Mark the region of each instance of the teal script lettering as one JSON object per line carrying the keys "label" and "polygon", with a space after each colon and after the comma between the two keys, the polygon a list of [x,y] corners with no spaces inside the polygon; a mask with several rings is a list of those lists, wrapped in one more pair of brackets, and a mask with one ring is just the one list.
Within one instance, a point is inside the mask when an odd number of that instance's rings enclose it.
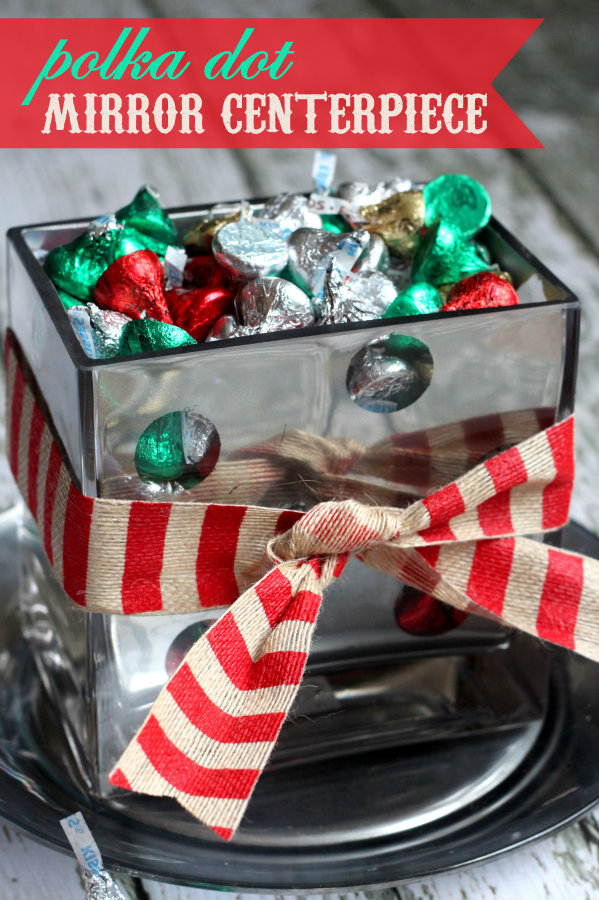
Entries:
{"label": "teal script lettering", "polygon": [[21,105],[29,105],[41,83],[46,80],[53,80],[70,71],[73,77],[79,80],[87,77],[93,72],[98,72],[101,78],[119,80],[128,74],[132,79],[138,80],[147,75],[156,80],[167,78],[173,80],[178,79],[190,65],[189,61],[184,63],[185,51],[168,51],[154,58],[152,51],[140,49],[150,31],[149,27],[140,28],[128,47],[126,45],[132,31],[132,27],[125,27],[122,31],[104,60],[100,63],[100,54],[95,50],[85,52],[75,59],[66,49],[67,39],[60,39],[43,66]]}
{"label": "teal script lettering", "polygon": [[285,42],[279,51],[275,53],[274,59],[270,62],[270,53],[264,50],[256,51],[241,61],[238,60],[241,54],[253,33],[255,29],[247,27],[233,52],[226,50],[216,54],[207,61],[204,70],[205,77],[211,80],[221,76],[225,79],[229,80],[239,74],[246,79],[254,79],[262,72],[268,72],[271,79],[279,80],[293,66],[293,60],[281,71],[283,65],[290,55],[294,54],[292,41]]}

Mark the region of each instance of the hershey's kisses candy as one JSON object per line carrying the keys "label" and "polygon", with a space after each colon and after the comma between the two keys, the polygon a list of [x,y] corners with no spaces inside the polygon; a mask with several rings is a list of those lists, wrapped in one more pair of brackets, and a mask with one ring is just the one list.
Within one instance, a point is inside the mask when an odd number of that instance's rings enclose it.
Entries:
{"label": "hershey's kisses candy", "polygon": [[112,357],[118,355],[122,331],[126,324],[132,320],[128,315],[112,310],[100,309],[95,303],[88,303],[87,308],[94,333],[94,341],[100,358]]}
{"label": "hershey's kisses candy", "polygon": [[404,585],[402,590],[396,601],[394,610],[396,625],[409,634],[430,636],[445,633],[460,625],[466,619],[468,614],[438,600],[432,596],[410,586]]}
{"label": "hershey's kisses candy", "polygon": [[285,239],[293,232],[301,227],[322,228],[321,216],[310,207],[308,198],[301,194],[282,193],[266,201],[262,209],[254,214],[254,218],[261,222],[265,220],[272,222],[276,232]]}
{"label": "hershey's kisses candy", "polygon": [[115,253],[115,259],[143,249],[151,250],[160,257],[164,257],[168,249],[169,245],[149,235],[144,234],[127,225],[122,228],[117,241]]}
{"label": "hershey's kisses candy", "polygon": [[402,335],[393,334],[370,342],[352,358],[347,375],[346,384],[351,399],[364,409],[374,412],[394,412],[409,406],[419,398],[429,385],[432,377],[433,363],[432,357],[426,345],[414,338]]}
{"label": "hershey's kisses candy", "polygon": [[125,900],[125,896],[120,887],[107,870],[102,868],[93,871],[83,870],[83,880],[85,887],[85,896],[82,900]]}
{"label": "hershey's kisses candy", "polygon": [[216,428],[208,419],[191,409],[186,409],[165,414],[152,422],[144,431],[138,440],[134,458],[136,469],[141,478],[156,482],[175,481],[186,488],[190,488],[208,476],[216,464],[220,451],[220,441]]}
{"label": "hershey's kisses candy", "polygon": [[118,256],[117,250],[121,229],[114,218],[106,216],[92,222],[84,233],[71,242],[51,250],[45,260],[43,267],[56,286],[76,298],[86,301],[91,300],[96,283],[104,271]]}
{"label": "hershey's kisses candy", "polygon": [[365,321],[380,318],[396,296],[397,292],[392,282],[381,273],[375,270],[364,270],[355,274],[343,272],[333,259],[329,265],[325,282],[324,293],[321,315],[321,324],[340,324],[359,321]]}
{"label": "hershey's kisses candy", "polygon": [[432,285],[422,282],[417,282],[410,285],[399,293],[383,315],[386,318],[398,316],[406,316],[432,313],[440,310],[443,305],[443,300],[438,290]]}
{"label": "hershey's kisses candy", "polygon": [[58,287],[57,286],[57,291],[62,304],[65,310],[69,309],[73,306],[81,304],[81,300]]}
{"label": "hershey's kisses candy", "polygon": [[314,324],[314,311],[309,297],[296,285],[282,278],[274,277],[265,277],[248,282],[239,293],[235,302],[236,311],[243,325],[258,328],[263,332],[269,332],[309,326]]}
{"label": "hershey's kisses candy", "polygon": [[234,222],[239,221],[241,217],[241,208],[231,212],[212,216],[204,219],[184,236],[184,246],[189,256],[194,256],[204,254],[210,254],[212,250],[212,244],[214,237],[221,228],[225,225]]}
{"label": "hershey's kisses candy", "polygon": [[212,248],[216,260],[235,275],[244,278],[252,278],[277,274],[287,265],[288,253],[286,241],[273,232],[252,221],[240,221],[224,225],[214,237]]}
{"label": "hershey's kisses candy", "polygon": [[214,324],[207,336],[205,340],[207,342],[218,340],[226,340],[233,336],[239,326],[239,324],[233,315],[228,314],[220,317]]}
{"label": "hershey's kisses candy", "polygon": [[197,343],[186,331],[172,324],[148,318],[132,320],[125,325],[121,333],[118,351],[118,355],[131,355],[192,345]]}
{"label": "hershey's kisses candy", "polygon": [[178,237],[175,225],[160,204],[159,195],[155,188],[147,185],[141,188],[130,203],[116,212],[116,220],[122,223],[166,246],[179,244]]}
{"label": "hershey's kisses candy", "polygon": [[397,193],[411,189],[412,185],[411,180],[400,178],[394,178],[390,180],[379,182],[373,185],[363,182],[347,182],[340,184],[335,192],[335,196],[339,197],[345,200],[349,206],[359,208],[363,206],[377,203]]}
{"label": "hershey's kisses candy", "polygon": [[124,313],[134,319],[140,319],[146,316],[168,323],[172,322],[163,290],[163,271],[159,258],[154,252],[147,250],[140,250],[120,258],[111,264],[99,279],[92,297],[99,307]]}
{"label": "hershey's kisses candy", "polygon": [[465,238],[470,238],[488,223],[491,213],[491,201],[488,193],[482,185],[468,176],[460,174],[446,174],[427,183],[424,188],[425,210],[425,223],[427,227],[439,219]]}
{"label": "hershey's kisses candy", "polygon": [[234,295],[230,290],[219,287],[201,287],[199,288],[174,288],[165,293],[166,298],[173,322],[188,333],[198,342],[203,341],[216,321],[233,307]]}
{"label": "hershey's kisses candy", "polygon": [[338,248],[340,239],[338,235],[321,229],[303,228],[296,230],[289,238],[289,257],[288,268],[296,284],[309,290],[313,288],[321,269],[324,260],[328,260]]}
{"label": "hershey's kisses candy", "polygon": [[222,266],[220,266],[212,255],[200,255],[187,260],[184,271],[184,282],[185,286],[197,287],[229,287],[232,282],[231,273]]}
{"label": "hershey's kisses candy", "polygon": [[360,214],[366,221],[363,227],[380,235],[392,252],[403,257],[413,257],[419,247],[421,230],[424,224],[424,197],[422,192],[418,190],[407,190],[395,194],[374,204],[364,206],[360,208]]}
{"label": "hershey's kisses candy", "polygon": [[463,309],[488,308],[492,307],[518,305],[520,300],[512,285],[495,273],[489,272],[481,272],[460,281],[452,287],[448,301],[442,306],[443,311],[449,311]]}
{"label": "hershey's kisses candy", "polygon": [[456,282],[477,272],[488,270],[489,265],[476,246],[463,239],[458,232],[440,220],[427,229],[413,264],[412,277],[414,282],[423,281],[437,286]]}
{"label": "hershey's kisses candy", "polygon": [[378,234],[372,233],[369,236],[369,241],[368,245],[359,258],[358,261],[354,267],[354,271],[360,271],[368,269],[377,269],[384,272],[388,270],[390,266],[390,260],[388,248],[383,239]]}
{"label": "hershey's kisses candy", "polygon": [[321,228],[332,233],[339,234],[344,233],[347,229],[347,222],[338,215],[330,214],[321,214]]}
{"label": "hershey's kisses candy", "polygon": [[343,270],[350,271],[369,244],[369,235],[363,230],[341,234],[330,233],[324,230],[303,228],[294,232],[289,239],[289,261],[288,268],[294,282],[307,291],[318,292],[319,282],[323,282],[328,263],[333,256]]}

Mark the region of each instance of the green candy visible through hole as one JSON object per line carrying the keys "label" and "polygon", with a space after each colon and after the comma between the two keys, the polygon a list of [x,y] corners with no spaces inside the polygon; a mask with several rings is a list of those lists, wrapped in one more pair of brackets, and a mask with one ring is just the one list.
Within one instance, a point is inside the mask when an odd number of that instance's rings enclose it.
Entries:
{"label": "green candy visible through hole", "polygon": [[186,409],[164,414],[153,421],[144,431],[138,440],[134,459],[136,469],[141,479],[158,483],[175,482],[184,488],[189,489],[203,480],[212,472],[220,454],[220,440],[217,430],[211,421],[194,410]]}

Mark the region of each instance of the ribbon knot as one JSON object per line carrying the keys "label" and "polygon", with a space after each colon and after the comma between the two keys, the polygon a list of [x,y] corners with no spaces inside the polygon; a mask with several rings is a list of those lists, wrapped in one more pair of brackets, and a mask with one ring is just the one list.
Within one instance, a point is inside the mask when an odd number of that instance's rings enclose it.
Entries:
{"label": "ribbon knot", "polygon": [[401,510],[363,505],[354,500],[333,501],[317,504],[288,530],[269,541],[267,547],[268,556],[276,564],[284,561],[301,560],[319,557],[359,554],[375,546],[398,538],[402,516]]}

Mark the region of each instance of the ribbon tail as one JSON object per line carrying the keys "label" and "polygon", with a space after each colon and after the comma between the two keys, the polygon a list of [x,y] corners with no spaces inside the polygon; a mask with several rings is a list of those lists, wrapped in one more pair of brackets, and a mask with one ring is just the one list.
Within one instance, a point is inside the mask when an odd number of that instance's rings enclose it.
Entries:
{"label": "ribbon tail", "polygon": [[535,540],[519,537],[450,543],[422,548],[400,548],[388,545],[374,548],[361,555],[364,562],[424,591],[457,608],[471,612],[483,610],[498,618],[505,624],[579,653],[593,660],[599,660],[599,561],[553,547]]}
{"label": "ribbon tail", "polygon": [[146,720],[125,751],[109,778],[113,785],[156,796],[174,797],[184,808],[226,840],[231,839],[241,820],[253,789],[274,748],[280,730],[296,696],[304,670],[321,601],[324,581],[317,561],[281,563],[251,588],[196,642],[154,703]]}

